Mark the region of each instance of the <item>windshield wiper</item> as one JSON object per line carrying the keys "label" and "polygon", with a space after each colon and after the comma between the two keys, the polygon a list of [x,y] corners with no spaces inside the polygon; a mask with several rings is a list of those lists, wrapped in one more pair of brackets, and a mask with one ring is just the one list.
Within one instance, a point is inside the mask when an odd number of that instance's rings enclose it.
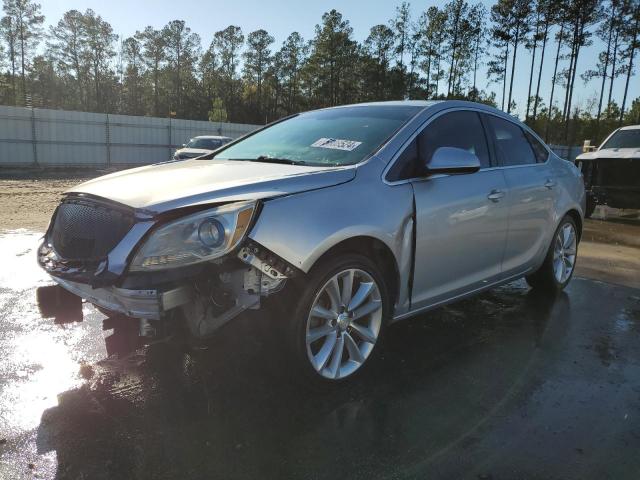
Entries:
{"label": "windshield wiper", "polygon": [[266,163],[273,163],[293,165],[307,165],[307,163],[303,161],[296,161],[289,159],[284,158],[272,157],[264,155],[261,155],[256,158],[229,158],[224,160],[237,161],[259,162]]}
{"label": "windshield wiper", "polygon": [[292,165],[304,165],[307,163],[303,161],[296,161],[289,159],[284,158],[272,157],[264,155],[261,155],[254,159],[249,160],[251,161],[269,163],[289,164]]}

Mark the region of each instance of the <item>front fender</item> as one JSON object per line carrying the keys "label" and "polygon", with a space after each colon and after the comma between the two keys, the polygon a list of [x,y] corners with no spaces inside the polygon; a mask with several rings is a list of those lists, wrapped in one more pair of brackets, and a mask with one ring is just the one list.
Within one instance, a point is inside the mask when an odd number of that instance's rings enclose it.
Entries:
{"label": "front fender", "polygon": [[393,254],[398,267],[400,285],[407,285],[411,269],[413,224],[413,191],[409,184],[390,186],[377,179],[356,177],[354,181],[336,186],[273,199],[264,202],[262,210],[249,236],[251,238],[305,273],[309,271],[320,257],[331,248],[348,239],[363,236],[374,238],[385,244]]}

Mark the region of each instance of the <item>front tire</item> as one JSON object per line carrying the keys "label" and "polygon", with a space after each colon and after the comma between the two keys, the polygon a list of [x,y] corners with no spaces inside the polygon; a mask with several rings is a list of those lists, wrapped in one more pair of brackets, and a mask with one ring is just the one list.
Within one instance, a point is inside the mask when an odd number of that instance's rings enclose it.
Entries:
{"label": "front tire", "polygon": [[571,216],[567,215],[562,219],[554,234],[552,241],[542,266],[534,273],[526,277],[526,281],[532,288],[554,292],[558,292],[565,288],[570,281],[574,271],[577,258],[577,252],[578,240],[576,223]]}
{"label": "front tire", "polygon": [[289,327],[289,345],[295,365],[304,383],[317,387],[340,383],[361,372],[364,366],[369,364],[376,353],[381,340],[385,324],[390,312],[391,300],[384,277],[378,266],[366,257],[355,254],[342,254],[313,268],[292,299],[298,299]]}

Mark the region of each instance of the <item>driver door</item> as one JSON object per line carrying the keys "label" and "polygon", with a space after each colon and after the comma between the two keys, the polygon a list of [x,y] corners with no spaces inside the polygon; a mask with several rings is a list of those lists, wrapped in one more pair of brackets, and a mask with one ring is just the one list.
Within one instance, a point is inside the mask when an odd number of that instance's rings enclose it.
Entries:
{"label": "driver door", "polygon": [[464,149],[476,155],[480,159],[481,169],[475,173],[423,175],[410,179],[414,191],[416,218],[415,261],[411,309],[420,308],[436,304],[486,286],[500,278],[502,261],[506,245],[508,216],[507,187],[502,170],[492,168],[486,134],[478,113],[473,111],[454,111],[440,116],[428,124],[416,138],[414,147],[419,168],[428,162],[435,151],[441,147],[454,147]]}

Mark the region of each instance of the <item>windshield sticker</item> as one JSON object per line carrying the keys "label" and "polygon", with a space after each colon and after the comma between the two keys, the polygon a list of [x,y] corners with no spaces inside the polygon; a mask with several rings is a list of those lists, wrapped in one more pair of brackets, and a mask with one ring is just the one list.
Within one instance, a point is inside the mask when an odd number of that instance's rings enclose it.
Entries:
{"label": "windshield sticker", "polygon": [[333,149],[341,150],[346,151],[352,151],[362,144],[362,142],[350,140],[330,138],[321,138],[314,142],[310,147]]}

